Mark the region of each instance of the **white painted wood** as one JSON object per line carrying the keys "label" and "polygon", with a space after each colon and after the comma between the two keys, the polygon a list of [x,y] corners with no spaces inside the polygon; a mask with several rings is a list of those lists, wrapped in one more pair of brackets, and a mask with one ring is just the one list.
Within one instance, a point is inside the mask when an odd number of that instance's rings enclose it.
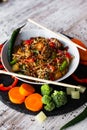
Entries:
{"label": "white painted wood", "polygon": [[[19,26],[25,23],[26,23],[31,27],[29,28],[33,28],[37,27],[32,25],[28,23],[27,23],[27,19],[30,18],[31,18],[42,25],[56,32],[61,32],[71,36],[74,36],[80,39],[87,45],[87,0],[71,0],[73,1],[67,0],[19,0],[8,0],[8,2],[0,3],[0,42],[3,42],[9,38],[13,30]],[[82,111],[86,104],[74,111],[63,115],[50,117],[43,123],[41,124],[36,121],[34,116],[33,116],[18,112],[11,108],[7,106],[3,103],[0,100],[0,130],[59,130],[60,127],[64,124]],[[87,130],[87,119],[85,119],[85,120],[78,124],[73,127],[72,127],[67,130]]]}

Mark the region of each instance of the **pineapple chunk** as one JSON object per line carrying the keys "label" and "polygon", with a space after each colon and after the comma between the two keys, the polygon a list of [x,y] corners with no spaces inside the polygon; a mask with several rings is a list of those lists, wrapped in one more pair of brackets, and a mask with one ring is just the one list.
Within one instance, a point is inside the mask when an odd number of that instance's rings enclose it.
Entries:
{"label": "pineapple chunk", "polygon": [[78,91],[71,91],[71,98],[74,99],[80,99],[80,92]]}
{"label": "pineapple chunk", "polygon": [[42,123],[44,121],[48,118],[47,117],[43,111],[42,111],[36,115],[35,118],[37,120]]}
{"label": "pineapple chunk", "polygon": [[81,88],[79,89],[77,89],[80,93],[84,93],[86,89],[86,87],[79,85],[77,85]]}
{"label": "pineapple chunk", "polygon": [[71,91],[74,91],[76,89],[74,88],[68,88],[67,86],[66,91],[67,95],[71,95]]}

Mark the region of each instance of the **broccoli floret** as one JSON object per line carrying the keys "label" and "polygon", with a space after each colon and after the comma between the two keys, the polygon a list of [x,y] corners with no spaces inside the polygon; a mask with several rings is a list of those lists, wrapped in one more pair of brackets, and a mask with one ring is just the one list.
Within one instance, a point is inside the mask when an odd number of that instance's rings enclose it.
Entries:
{"label": "broccoli floret", "polygon": [[53,89],[47,84],[43,84],[41,87],[41,94],[44,95],[50,95],[50,93],[51,93]]}
{"label": "broccoli floret", "polygon": [[42,101],[44,105],[44,109],[47,111],[52,111],[55,107],[55,103],[53,101],[51,96],[49,95],[45,95],[42,97]]}
{"label": "broccoli floret", "polygon": [[43,105],[44,104],[49,104],[50,101],[51,103],[52,97],[48,95],[44,95],[42,98]]}
{"label": "broccoli floret", "polygon": [[48,111],[52,111],[55,107],[55,103],[53,101],[49,102],[46,106],[45,104],[44,108],[47,112]]}
{"label": "broccoli floret", "polygon": [[52,97],[54,102],[56,106],[57,107],[61,107],[61,106],[66,104],[67,102],[67,97],[65,92],[61,91],[53,90],[55,91],[51,94],[51,98]]}

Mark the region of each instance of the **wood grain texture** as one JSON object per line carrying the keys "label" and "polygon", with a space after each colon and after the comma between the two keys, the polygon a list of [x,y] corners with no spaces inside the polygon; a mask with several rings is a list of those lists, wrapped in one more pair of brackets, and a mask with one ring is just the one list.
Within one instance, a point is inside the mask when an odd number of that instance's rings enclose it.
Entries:
{"label": "wood grain texture", "polygon": [[[80,39],[87,45],[87,0],[71,0],[73,1],[67,0],[19,0],[8,0],[8,2],[4,3],[0,3],[0,43],[4,42],[5,40],[9,39],[10,36],[13,30],[19,26],[25,23],[27,23],[30,27],[34,28],[36,27],[27,22],[27,19],[30,18],[56,32],[59,32],[64,33],[70,36],[74,36]],[[18,112],[12,109],[4,104],[0,101],[0,130],[59,130],[60,127],[64,124],[82,111],[86,104],[74,111],[60,116],[48,117],[46,121],[45,122],[41,124],[36,121],[34,116],[29,115]],[[85,119],[85,120],[73,127],[69,128],[69,130],[86,130],[87,128],[87,119]]]}

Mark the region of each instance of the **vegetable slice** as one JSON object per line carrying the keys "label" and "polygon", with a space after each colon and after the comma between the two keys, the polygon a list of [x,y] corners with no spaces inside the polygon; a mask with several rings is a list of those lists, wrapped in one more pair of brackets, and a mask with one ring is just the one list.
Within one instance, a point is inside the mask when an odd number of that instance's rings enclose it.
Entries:
{"label": "vegetable slice", "polygon": [[87,65],[87,61],[80,61],[81,64],[86,65]]}
{"label": "vegetable slice", "polygon": [[82,79],[78,78],[75,74],[72,74],[73,79],[80,83],[87,83],[87,78],[80,78]]}
{"label": "vegetable slice", "polygon": [[35,94],[32,94],[27,97],[26,96],[25,103],[26,108],[34,112],[41,110],[43,106],[42,100],[42,96],[38,93],[33,93]]}
{"label": "vegetable slice", "polygon": [[[87,49],[86,51],[82,51],[84,50],[78,48],[80,55],[80,59],[83,61],[87,61]],[[83,43],[79,40],[75,38],[71,39],[72,41],[81,46],[85,48],[86,48],[85,44]]]}
{"label": "vegetable slice", "polygon": [[10,89],[8,93],[9,98],[12,103],[19,104],[23,103],[25,99],[25,96],[21,95],[19,91],[19,87],[15,87],[11,89]]}
{"label": "vegetable slice", "polygon": [[64,60],[60,67],[60,71],[62,71],[66,68],[68,63],[66,62],[68,61]]}
{"label": "vegetable slice", "polygon": [[74,125],[77,123],[78,123],[86,118],[87,118],[87,106],[80,114],[70,121],[60,128],[60,130],[64,130],[64,129]]}
{"label": "vegetable slice", "polygon": [[12,84],[8,86],[4,86],[4,84],[0,84],[0,90],[3,91],[7,91],[11,89],[17,85],[18,81],[18,79],[17,78],[12,76],[13,79],[14,77],[14,80]]}
{"label": "vegetable slice", "polygon": [[24,83],[20,85],[22,86],[19,87],[19,91],[22,95],[27,96],[35,92],[35,88],[32,86],[28,84]]}

